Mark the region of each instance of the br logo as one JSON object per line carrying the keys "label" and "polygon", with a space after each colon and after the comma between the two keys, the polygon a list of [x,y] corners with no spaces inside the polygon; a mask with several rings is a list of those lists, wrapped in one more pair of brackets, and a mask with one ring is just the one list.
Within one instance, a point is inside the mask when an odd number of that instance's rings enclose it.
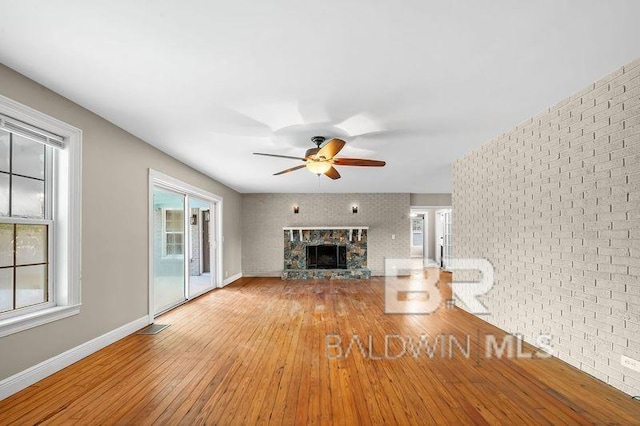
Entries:
{"label": "br logo", "polygon": [[[441,304],[442,296],[438,286],[439,272],[437,268],[423,270],[421,266],[412,268],[411,259],[385,259],[385,314],[427,314],[435,312]],[[475,271],[481,273],[481,279],[477,281],[453,281],[452,286],[452,292],[456,301],[461,303],[468,312],[475,314],[489,314],[488,310],[477,297],[486,293],[492,288],[494,281],[494,268],[487,259],[449,259],[449,269],[459,271]]]}

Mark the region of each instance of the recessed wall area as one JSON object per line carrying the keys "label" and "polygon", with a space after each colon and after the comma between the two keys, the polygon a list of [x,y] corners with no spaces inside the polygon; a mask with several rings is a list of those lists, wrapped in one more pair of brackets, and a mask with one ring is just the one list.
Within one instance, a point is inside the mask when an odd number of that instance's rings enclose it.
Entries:
{"label": "recessed wall area", "polygon": [[521,333],[532,343],[540,333],[551,334],[555,356],[630,394],[640,389],[640,373],[621,365],[621,355],[640,360],[640,249],[639,242],[640,169],[640,61],[636,61],[593,84],[470,153],[453,165],[453,247],[455,258],[487,258],[495,267],[495,285],[482,299],[491,313],[482,318],[511,333]]}
{"label": "recessed wall area", "polygon": [[[367,263],[372,275],[384,275],[384,258],[409,258],[410,243],[409,193],[399,194],[295,194],[280,193],[276,194],[243,194],[242,199],[243,276],[281,276],[283,268],[283,228],[299,226],[317,227],[324,226],[369,226],[368,236]],[[299,207],[299,213],[295,214],[293,210],[294,205]],[[353,213],[353,206],[358,206],[358,213]]]}

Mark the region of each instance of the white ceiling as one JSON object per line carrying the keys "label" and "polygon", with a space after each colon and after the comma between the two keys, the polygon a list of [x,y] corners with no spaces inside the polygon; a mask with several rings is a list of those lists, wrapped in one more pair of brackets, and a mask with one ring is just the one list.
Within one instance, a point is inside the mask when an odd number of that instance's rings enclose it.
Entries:
{"label": "white ceiling", "polygon": [[[507,130],[640,55],[640,1],[481,0],[437,1],[328,0],[311,2],[296,0],[211,1],[71,0],[27,1],[0,0],[0,61],[96,113],[169,154],[241,192],[450,192],[450,164],[470,149]],[[340,155],[387,160],[384,169],[341,167],[342,180],[320,179],[304,170],[276,177],[272,173],[300,164],[292,160],[253,156],[255,151],[300,156],[311,146],[309,136],[342,136],[348,143]]]}

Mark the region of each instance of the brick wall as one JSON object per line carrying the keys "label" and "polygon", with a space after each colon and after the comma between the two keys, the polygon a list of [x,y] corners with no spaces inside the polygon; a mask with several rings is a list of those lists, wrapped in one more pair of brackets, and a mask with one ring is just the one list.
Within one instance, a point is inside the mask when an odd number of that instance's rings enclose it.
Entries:
{"label": "brick wall", "polygon": [[640,394],[640,373],[621,366],[621,354],[640,360],[640,64],[638,60],[616,71],[458,160],[453,166],[453,245],[455,257],[485,257],[494,264],[495,286],[483,299],[491,313],[485,320],[510,332],[522,332],[530,342],[538,333],[551,333],[556,356],[629,394]]}
{"label": "brick wall", "polygon": [[[293,194],[279,193],[277,194],[243,194],[242,199],[242,260],[243,276],[279,276],[283,268],[283,227],[292,226],[347,226],[354,225],[369,226],[368,243],[368,266],[374,275],[384,275],[384,258],[409,258],[410,243],[409,194]],[[351,208],[354,204],[358,206],[358,214],[353,214]],[[299,206],[299,214],[293,214],[293,205]]]}

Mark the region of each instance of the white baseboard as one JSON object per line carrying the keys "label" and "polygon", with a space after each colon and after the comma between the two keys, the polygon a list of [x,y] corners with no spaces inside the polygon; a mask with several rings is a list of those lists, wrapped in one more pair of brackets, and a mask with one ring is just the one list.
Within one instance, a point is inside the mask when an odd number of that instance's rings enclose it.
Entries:
{"label": "white baseboard", "polygon": [[281,269],[280,271],[265,272],[257,273],[250,273],[248,274],[243,272],[242,276],[245,277],[257,278],[270,277],[281,277],[282,273]]}
{"label": "white baseboard", "polygon": [[5,379],[0,382],[0,400],[4,399],[53,374],[78,361],[150,324],[149,316],[145,316],[131,322],[71,349]]}
{"label": "white baseboard", "polygon": [[223,280],[223,287],[239,279],[243,276],[242,272],[239,273],[234,275]]}

